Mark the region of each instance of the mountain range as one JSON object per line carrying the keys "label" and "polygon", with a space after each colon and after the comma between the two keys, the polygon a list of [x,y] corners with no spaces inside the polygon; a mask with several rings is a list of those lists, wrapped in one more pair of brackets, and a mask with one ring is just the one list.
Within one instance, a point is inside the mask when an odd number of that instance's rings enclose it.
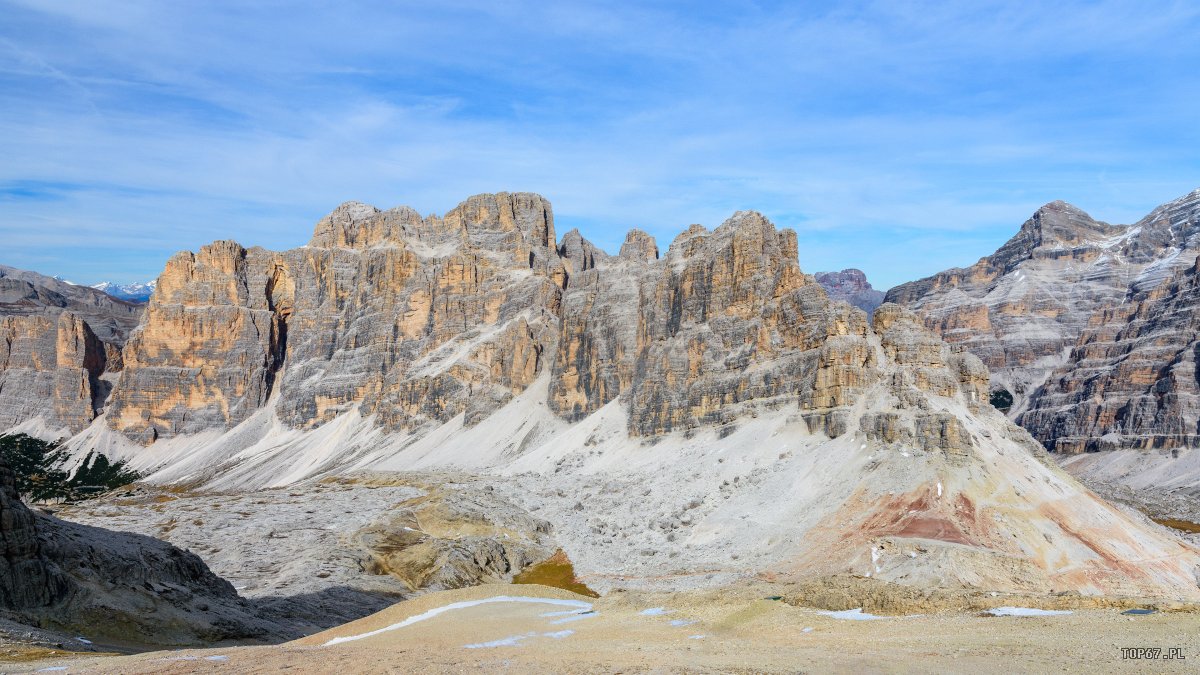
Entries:
{"label": "mountain range", "polygon": [[1062,454],[1105,451],[1103,457],[1067,463],[1093,474],[1159,490],[1179,489],[1200,496],[1200,453],[1195,452],[1200,414],[1196,352],[1200,339],[1197,333],[1196,263],[1200,252],[1200,193],[1199,189],[1159,207],[1133,225],[1114,225],[1096,220],[1077,207],[1058,201],[1042,207],[995,253],[964,269],[953,269],[889,290],[886,300],[906,305],[923,316],[926,325],[950,342],[982,358],[991,371],[993,385],[1014,399],[1008,414],[1048,448]]}
{"label": "mountain range", "polygon": [[837,301],[798,267],[796,237],[754,212],[738,212],[714,230],[692,225],[663,251],[645,232],[631,231],[617,255],[608,255],[574,231],[557,238],[550,203],[536,194],[473,196],[442,217],[346,202],[317,224],[307,247],[278,252],[222,241],[170,258],[136,329],[126,333],[118,370],[75,313],[61,311],[59,334],[77,324],[72,350],[47,353],[31,335],[12,343],[3,377],[113,383],[107,397],[78,386],[95,417],[26,407],[8,422],[23,430],[62,429],[74,457],[98,451],[149,475],[149,480],[240,492],[365,471],[465,471],[489,477],[515,504],[551,522],[559,544],[600,590],[707,572],[712,584],[750,573],[780,579],[846,572],[903,584],[1199,598],[1200,552],[1143,518],[1102,501],[1059,469],[1034,439],[987,403],[991,387],[985,361],[943,342],[920,315],[890,303],[867,313]]}
{"label": "mountain range", "polygon": [[151,281],[126,284],[120,284],[106,281],[89,286],[93,288],[119,299],[137,303],[143,303],[148,301],[154,290],[158,280],[149,280]]}

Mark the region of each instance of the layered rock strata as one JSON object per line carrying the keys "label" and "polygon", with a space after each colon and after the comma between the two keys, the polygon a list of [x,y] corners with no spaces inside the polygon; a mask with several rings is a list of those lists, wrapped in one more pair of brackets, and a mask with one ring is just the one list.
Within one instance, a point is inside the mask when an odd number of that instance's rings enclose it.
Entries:
{"label": "layered rock strata", "polygon": [[86,428],[102,410],[111,387],[112,375],[122,369],[121,351],[127,336],[140,319],[140,308],[88,288],[76,286],[34,273],[0,266],[0,431],[39,418],[52,430],[64,429],[73,433]]}
{"label": "layered rock strata", "polygon": [[1196,366],[1200,336],[1200,257],[1194,264],[1162,284],[1135,294],[1127,301],[1096,313],[1072,350],[1066,364],[1055,370],[1039,393],[1035,406],[1021,415],[1018,421],[1037,437],[1053,441],[1053,450],[1064,453],[1135,448],[1195,448],[1200,441],[1200,374]]}
{"label": "layered rock strata", "polygon": [[474,197],[443,217],[423,218],[407,207],[384,212],[358,203],[344,204],[317,225],[312,241],[304,248],[278,253],[221,242],[172,258],[159,280],[142,325],[129,342],[122,385],[116,390],[107,421],[112,428],[144,441],[236,425],[264,406],[277,389],[283,393],[273,405],[281,421],[293,427],[315,427],[356,406],[390,430],[411,429],[492,410],[529,385],[548,360],[567,272],[557,251],[550,205],[537,195],[502,194]]}
{"label": "layered rock strata", "polygon": [[[795,233],[778,230],[756,212],[739,212],[714,230],[692,225],[663,252],[649,235],[634,231],[616,256],[606,255],[573,231],[557,242],[550,205],[535,194],[474,196],[441,218],[347,203],[319,223],[308,247],[278,253],[221,242],[172,258],[125,353],[126,369],[102,429],[93,428],[73,441],[72,448],[113,450],[159,480],[202,481],[221,488],[275,486],[356,469],[406,470],[451,466],[516,476],[507,496],[550,522],[577,566],[614,584],[731,565],[731,573],[807,574],[852,571],[906,583],[1200,597],[1194,576],[1200,553],[1096,498],[1051,464],[1035,441],[987,404],[990,377],[981,359],[945,343],[914,312],[886,303],[872,314],[835,301],[798,266]],[[1080,218],[1057,206],[1028,227],[1027,237],[1069,239]],[[434,553],[473,550],[493,570],[512,563],[520,554],[460,542]],[[1010,263],[998,259],[980,273],[995,280]],[[386,552],[375,561],[384,568],[411,559]],[[127,437],[152,446],[145,450],[122,444]]]}
{"label": "layered rock strata", "polygon": [[[1139,362],[1148,370],[1133,376],[1126,344],[1103,347],[1116,336],[1153,330],[1157,317],[1147,315],[1132,329],[1124,325],[1137,314],[1131,306],[1174,292],[1172,277],[1191,266],[1200,250],[1200,190],[1158,208],[1134,225],[1112,225],[1094,220],[1084,212],[1060,201],[1043,206],[1004,247],[967,269],[954,269],[889,290],[886,300],[912,307],[937,334],[979,356],[991,370],[994,386],[1006,388],[1015,399],[1009,415],[1018,420],[1049,448],[1070,451],[1108,447],[1118,440],[1129,447],[1186,444],[1185,419],[1171,412],[1150,413],[1144,400],[1121,413],[1115,412],[1132,401],[1131,388],[1140,388],[1137,397],[1155,398],[1159,379],[1147,373],[1171,368],[1173,356],[1163,353],[1164,363]],[[1113,389],[1110,378],[1084,385],[1081,374],[1116,368],[1135,378]],[[1067,375],[1081,365],[1080,379]],[[1180,391],[1190,395],[1195,386],[1183,385]]]}

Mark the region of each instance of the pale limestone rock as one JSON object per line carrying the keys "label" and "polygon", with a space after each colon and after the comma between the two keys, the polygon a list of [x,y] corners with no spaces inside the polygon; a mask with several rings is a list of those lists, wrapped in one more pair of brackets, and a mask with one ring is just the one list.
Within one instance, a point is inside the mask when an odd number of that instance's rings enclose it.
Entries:
{"label": "pale limestone rock", "polygon": [[1135,295],[1129,302],[1096,313],[1073,349],[1066,364],[1054,371],[1031,407],[1017,420],[1036,437],[1047,440],[1054,451],[1067,453],[1128,448],[1154,449],[1193,448],[1200,442],[1200,373],[1197,369],[1197,353],[1200,347],[1200,257],[1195,264],[1161,285]]}
{"label": "pale limestone rock", "polygon": [[87,427],[103,408],[111,385],[102,375],[121,371],[121,349],[128,334],[136,325],[141,312],[140,306],[113,298],[93,289],[73,285],[36,273],[0,266],[0,431],[40,418],[50,430],[64,429],[73,434]]}
{"label": "pale limestone rock", "polygon": [[1187,316],[1194,304],[1188,270],[1200,252],[1200,189],[1161,206],[1133,225],[1108,225],[1074,207],[1059,201],[1044,206],[999,250],[968,269],[955,269],[890,290],[887,299],[913,308],[940,337],[979,356],[990,369],[994,386],[1006,388],[1015,398],[1010,414],[1048,448],[1064,452],[1105,449],[1190,447],[1197,437],[1196,382],[1186,374],[1191,362]]}
{"label": "pale limestone rock", "polygon": [[655,260],[659,258],[659,251],[654,238],[644,231],[634,229],[627,233],[626,239],[620,250],[620,257],[627,260],[638,260],[642,261]]}

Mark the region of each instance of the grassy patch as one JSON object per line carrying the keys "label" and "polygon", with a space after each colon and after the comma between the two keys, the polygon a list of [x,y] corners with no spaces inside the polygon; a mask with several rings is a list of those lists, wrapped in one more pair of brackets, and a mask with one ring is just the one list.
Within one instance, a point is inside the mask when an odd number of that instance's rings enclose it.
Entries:
{"label": "grassy patch", "polygon": [[1200,533],[1200,523],[1176,519],[1160,519],[1154,518],[1153,521],[1161,525],[1174,529],[1190,533]]}
{"label": "grassy patch", "polygon": [[513,584],[536,584],[560,588],[566,590],[589,597],[598,598],[599,594],[589,588],[576,578],[573,566],[566,554],[560,549],[550,558],[527,568],[513,578]]}

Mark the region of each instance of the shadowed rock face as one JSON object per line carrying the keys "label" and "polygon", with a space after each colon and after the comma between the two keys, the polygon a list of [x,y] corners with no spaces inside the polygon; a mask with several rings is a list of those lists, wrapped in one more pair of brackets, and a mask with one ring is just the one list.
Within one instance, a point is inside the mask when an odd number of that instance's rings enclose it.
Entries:
{"label": "shadowed rock face", "polygon": [[121,348],[140,317],[140,308],[89,288],[76,286],[34,273],[0,266],[0,431],[40,417],[51,427],[77,432],[88,426],[103,407],[111,385],[101,377],[107,372],[114,373],[121,370]]}
{"label": "shadowed rock face", "polygon": [[69,587],[63,575],[44,558],[35,515],[21,503],[15,487],[14,475],[4,459],[0,456],[0,609],[20,609],[44,607],[63,598]]}
{"label": "shadowed rock face", "polygon": [[817,272],[814,276],[817,282],[824,288],[831,299],[844,301],[870,314],[884,301],[884,292],[874,289],[867,280],[865,275],[861,270],[851,268],[836,272]]}
{"label": "shadowed rock face", "polygon": [[[912,307],[943,339],[966,348],[987,363],[995,386],[1007,388],[1015,399],[1009,415],[1018,420],[1049,448],[1069,452],[1106,447],[1178,447],[1196,433],[1191,405],[1182,401],[1196,395],[1195,381],[1171,375],[1182,356],[1146,346],[1150,336],[1179,327],[1177,318],[1154,314],[1167,308],[1165,297],[1181,293],[1180,277],[1200,253],[1200,190],[1158,208],[1134,225],[1111,225],[1097,221],[1075,207],[1058,201],[1041,208],[1004,247],[967,269],[954,269],[891,289],[886,300]],[[1181,297],[1172,304],[1173,311],[1186,311],[1191,299]],[[1157,301],[1156,309],[1136,306]],[[1138,327],[1125,326],[1132,319]]]}
{"label": "shadowed rock face", "polygon": [[84,633],[94,638],[158,644],[183,644],[234,638],[285,638],[286,631],[272,620],[256,617],[237,596],[232,586],[212,573],[198,557],[153,538],[70,523],[36,513],[22,504],[15,490],[13,475],[7,463],[0,457],[0,613],[24,623]]}

